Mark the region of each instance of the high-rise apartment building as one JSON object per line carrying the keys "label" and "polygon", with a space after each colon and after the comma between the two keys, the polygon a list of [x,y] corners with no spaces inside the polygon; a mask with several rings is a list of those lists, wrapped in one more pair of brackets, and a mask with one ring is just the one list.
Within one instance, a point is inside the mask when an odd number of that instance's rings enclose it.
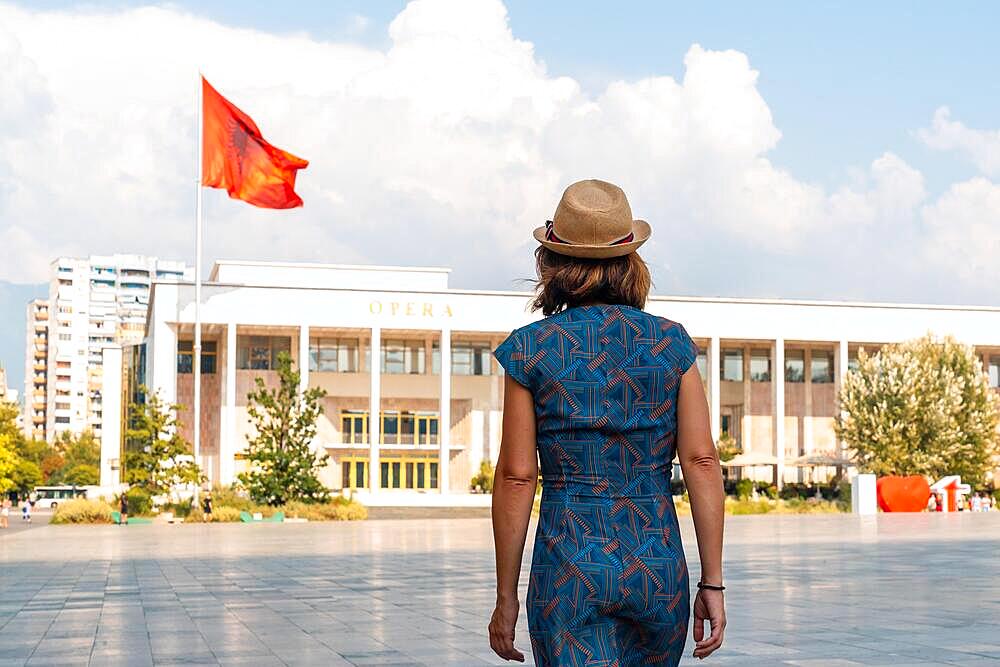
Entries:
{"label": "high-rise apartment building", "polygon": [[[129,345],[140,342],[143,337],[151,284],[153,280],[169,281],[183,279],[185,268],[184,262],[163,260],[154,257],[118,254],[109,256],[92,256],[88,258],[59,258],[52,262],[49,300],[45,396],[45,435],[49,440],[65,430],[77,434],[89,429],[99,437],[103,420],[102,397],[102,349],[109,344]],[[33,326],[29,320],[29,338]]]}
{"label": "high-rise apartment building", "polygon": [[25,383],[24,394],[23,431],[26,437],[45,440],[47,435],[47,408],[49,303],[44,299],[35,299],[27,304],[26,323]]}

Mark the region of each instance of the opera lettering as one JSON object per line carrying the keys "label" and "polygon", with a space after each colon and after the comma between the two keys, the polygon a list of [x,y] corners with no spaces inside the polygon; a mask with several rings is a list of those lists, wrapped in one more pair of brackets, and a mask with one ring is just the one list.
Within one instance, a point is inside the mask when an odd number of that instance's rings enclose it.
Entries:
{"label": "opera lettering", "polygon": [[390,302],[383,302],[376,300],[369,303],[370,314],[379,315],[385,314],[395,316],[418,317],[437,318],[454,316],[450,304],[437,304],[429,302],[415,302],[411,301],[401,302],[394,301]]}

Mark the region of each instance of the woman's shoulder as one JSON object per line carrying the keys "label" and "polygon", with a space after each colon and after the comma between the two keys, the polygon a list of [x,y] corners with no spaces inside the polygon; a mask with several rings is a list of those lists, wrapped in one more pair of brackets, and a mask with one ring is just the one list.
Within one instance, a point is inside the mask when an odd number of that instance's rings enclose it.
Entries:
{"label": "woman's shoulder", "polygon": [[663,316],[650,313],[643,311],[644,314],[654,322],[655,322],[661,332],[667,334],[671,334],[687,336],[687,331],[684,325],[679,321]]}

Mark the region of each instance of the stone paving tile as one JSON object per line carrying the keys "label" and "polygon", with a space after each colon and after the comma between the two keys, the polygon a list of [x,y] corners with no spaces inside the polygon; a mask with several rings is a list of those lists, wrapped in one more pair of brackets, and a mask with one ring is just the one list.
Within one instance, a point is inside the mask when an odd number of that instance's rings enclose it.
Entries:
{"label": "stone paving tile", "polygon": [[[493,561],[489,519],[444,519],[429,521],[389,520],[365,523],[256,526],[153,526],[138,532],[107,527],[40,527],[0,537],[0,665],[193,665],[423,665],[434,667],[507,664],[490,651],[485,631],[494,596]],[[844,517],[733,517],[727,526],[727,644],[707,664],[746,667],[783,665],[805,667],[1000,665],[1000,564],[995,556],[1000,515]],[[516,629],[516,645],[530,657],[524,613]],[[687,519],[683,536],[690,559],[695,545]],[[692,579],[697,577],[697,559],[692,560]]]}

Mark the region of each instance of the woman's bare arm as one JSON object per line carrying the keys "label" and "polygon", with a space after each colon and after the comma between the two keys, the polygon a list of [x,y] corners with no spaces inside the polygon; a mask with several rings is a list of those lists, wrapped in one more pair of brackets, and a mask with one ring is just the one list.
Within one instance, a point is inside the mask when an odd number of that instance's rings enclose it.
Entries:
{"label": "woman's bare arm", "polygon": [[497,605],[489,626],[491,646],[499,656],[508,660],[524,661],[524,655],[513,646],[514,630],[519,610],[517,594],[523,553],[532,506],[536,490],[538,471],[536,440],[536,427],[533,397],[529,390],[507,375],[505,379],[501,448],[495,473],[492,503],[492,515],[496,557],[497,583]]}
{"label": "woman's bare arm", "polygon": [[[696,366],[692,365],[682,376],[677,408],[678,430],[677,441],[678,455],[689,496],[696,534],[701,565],[701,581],[708,584],[722,585],[722,556],[725,496],[717,450],[712,437],[708,406],[700,375]],[[722,593],[717,591],[700,590],[694,605],[694,637],[696,642],[695,657],[705,658],[722,644],[725,616]],[[710,621],[711,635],[705,639],[703,622]]]}

